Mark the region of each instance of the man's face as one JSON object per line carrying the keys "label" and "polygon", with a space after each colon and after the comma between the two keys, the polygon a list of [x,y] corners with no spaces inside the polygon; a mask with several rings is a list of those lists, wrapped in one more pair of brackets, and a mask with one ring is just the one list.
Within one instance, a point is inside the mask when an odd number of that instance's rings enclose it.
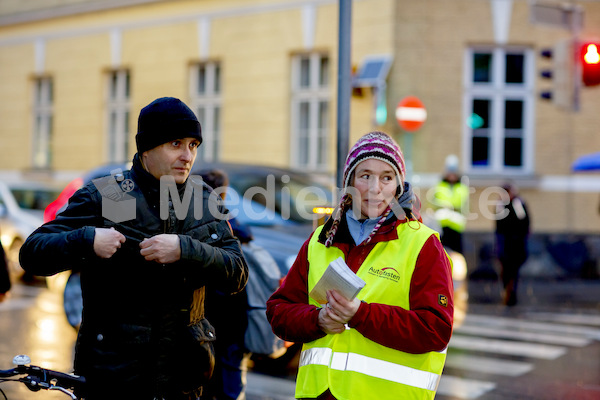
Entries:
{"label": "man's face", "polygon": [[185,182],[189,175],[197,154],[197,149],[201,142],[194,138],[183,138],[168,142],[142,153],[142,159],[147,171],[157,179],[159,179],[164,175],[170,175],[174,177],[176,183],[180,184]]}

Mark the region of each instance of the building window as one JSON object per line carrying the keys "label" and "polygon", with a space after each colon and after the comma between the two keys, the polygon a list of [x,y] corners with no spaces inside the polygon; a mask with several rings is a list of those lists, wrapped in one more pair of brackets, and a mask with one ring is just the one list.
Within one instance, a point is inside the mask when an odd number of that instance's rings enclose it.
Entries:
{"label": "building window", "polygon": [[534,139],[533,124],[533,83],[534,79],[533,52],[526,48],[472,48],[467,51],[466,59],[465,96],[465,139],[464,148],[466,156],[465,164],[470,173],[485,173],[520,175],[533,173],[533,143]]}
{"label": "building window", "polygon": [[221,65],[217,62],[206,62],[192,66],[191,71],[191,104],[200,122],[202,131],[203,140],[202,144],[199,148],[198,159],[202,161],[218,161],[220,152],[221,142],[221,118],[222,98]]}
{"label": "building window", "polygon": [[53,82],[51,77],[41,77],[34,80],[34,101],[33,116],[34,124],[32,158],[33,167],[37,169],[47,169],[51,167],[52,157],[52,148],[51,144],[52,140],[53,122]]}
{"label": "building window", "polygon": [[294,56],[292,60],[292,141],[291,156],[293,166],[310,170],[319,170],[327,167],[328,142],[328,134],[330,123],[330,66],[329,58],[325,55],[317,53]]}
{"label": "building window", "polygon": [[108,156],[107,158],[109,162],[125,162],[129,159],[130,141],[129,136],[130,102],[130,73],[126,70],[111,71],[108,76],[108,100],[107,104],[108,122]]}

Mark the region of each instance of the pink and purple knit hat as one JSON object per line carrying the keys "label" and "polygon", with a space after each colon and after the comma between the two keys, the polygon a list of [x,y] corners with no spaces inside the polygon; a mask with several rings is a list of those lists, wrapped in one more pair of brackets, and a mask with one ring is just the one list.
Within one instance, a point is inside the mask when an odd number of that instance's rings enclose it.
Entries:
{"label": "pink and purple knit hat", "polygon": [[400,181],[400,186],[402,191],[405,175],[405,165],[403,155],[400,148],[392,138],[383,132],[375,131],[366,134],[359,139],[351,149],[347,157],[344,170],[343,185],[343,189],[347,188],[355,168],[359,163],[368,159],[376,159],[388,163],[393,169]]}
{"label": "pink and purple knit hat", "polygon": [[[403,155],[401,150],[397,143],[388,135],[379,131],[373,131],[362,136],[354,145],[350,150],[345,163],[343,179],[343,187],[344,193],[333,217],[333,221],[331,227],[326,235],[327,238],[325,243],[326,247],[330,247],[336,233],[341,219],[345,212],[351,205],[352,201],[351,196],[346,190],[350,184],[355,169],[359,163],[368,159],[376,159],[388,163],[393,169],[399,181],[399,186],[398,197],[403,193],[405,177],[405,164]],[[389,205],[367,239],[368,244],[372,237],[389,215],[391,209]]]}

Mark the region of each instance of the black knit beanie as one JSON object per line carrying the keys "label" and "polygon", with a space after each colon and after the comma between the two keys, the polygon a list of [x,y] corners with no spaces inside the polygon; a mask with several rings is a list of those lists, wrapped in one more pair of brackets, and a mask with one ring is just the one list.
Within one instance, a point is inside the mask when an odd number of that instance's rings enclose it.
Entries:
{"label": "black knit beanie", "polygon": [[138,128],[136,136],[137,151],[140,155],[146,151],[173,140],[191,137],[197,139],[202,143],[201,129],[200,124],[196,116],[190,108],[179,99],[171,97],[163,97],[155,100],[141,110],[138,120]]}

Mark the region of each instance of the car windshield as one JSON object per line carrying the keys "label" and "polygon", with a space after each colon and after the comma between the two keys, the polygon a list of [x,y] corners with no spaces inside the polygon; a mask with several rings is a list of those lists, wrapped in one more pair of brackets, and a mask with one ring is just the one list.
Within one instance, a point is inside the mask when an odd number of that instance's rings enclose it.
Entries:
{"label": "car windshield", "polygon": [[59,195],[60,191],[58,190],[39,188],[11,188],[11,192],[13,195],[20,208],[27,210],[37,210],[42,211]]}

